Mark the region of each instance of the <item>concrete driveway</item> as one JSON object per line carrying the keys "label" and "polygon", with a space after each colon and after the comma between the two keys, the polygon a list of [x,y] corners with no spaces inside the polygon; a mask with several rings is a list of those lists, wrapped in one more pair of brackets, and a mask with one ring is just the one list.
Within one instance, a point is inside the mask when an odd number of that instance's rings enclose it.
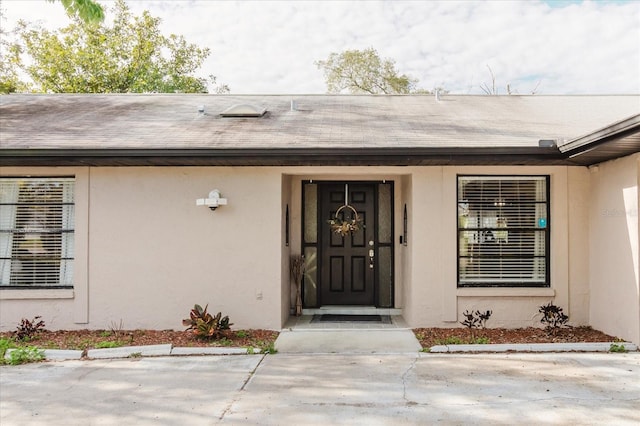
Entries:
{"label": "concrete driveway", "polygon": [[372,355],[350,354],[294,354],[140,358],[131,359],[51,362],[21,366],[0,366],[0,421],[1,425],[145,425],[270,424],[305,425],[350,424],[356,425],[441,424],[640,424],[640,353],[544,353],[540,354],[484,354],[462,355],[416,354]]}

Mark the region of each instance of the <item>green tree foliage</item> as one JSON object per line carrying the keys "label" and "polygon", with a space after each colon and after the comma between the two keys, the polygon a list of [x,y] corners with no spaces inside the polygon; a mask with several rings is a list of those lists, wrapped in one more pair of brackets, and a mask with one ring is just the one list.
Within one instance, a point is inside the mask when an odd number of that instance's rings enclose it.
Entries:
{"label": "green tree foliage", "polygon": [[24,91],[27,90],[27,85],[20,80],[18,71],[19,59],[19,52],[16,46],[5,42],[1,37],[5,34],[0,33],[0,94],[4,94]]}
{"label": "green tree foliage", "polygon": [[[45,29],[31,29],[22,21],[17,32],[22,42],[15,50],[19,49],[30,58],[19,65],[33,79],[35,91],[54,93],[131,93],[154,92],[162,93],[185,92],[190,93],[207,92],[207,83],[215,84],[215,77],[201,78],[193,75],[210,53],[210,49],[187,43],[182,36],[173,35],[165,36],[160,32],[160,19],[153,17],[146,11],[140,16],[133,16],[123,0],[117,0],[113,10],[114,22],[109,26],[104,24],[88,23],[76,17],[70,25],[58,31],[49,31]],[[227,85],[216,87],[216,93],[229,92]]]}
{"label": "green tree foliage", "polygon": [[6,19],[3,10],[0,8],[0,94],[12,93],[26,90],[25,84],[20,81],[19,74],[19,57],[20,49],[15,44],[11,42],[11,38],[15,32],[7,29]]}
{"label": "green tree foliage", "polygon": [[86,23],[93,23],[102,22],[104,19],[104,8],[98,3],[91,0],[46,0],[52,3],[56,1],[60,1],[70,17],[77,17]]}
{"label": "green tree foliage", "polygon": [[372,48],[362,50],[347,50],[340,53],[331,53],[326,60],[315,62],[316,66],[324,72],[328,93],[341,93],[345,91],[349,93],[390,94],[429,93],[422,89],[416,89],[417,80],[399,72],[395,67],[395,62],[391,59],[381,59],[376,50]]}

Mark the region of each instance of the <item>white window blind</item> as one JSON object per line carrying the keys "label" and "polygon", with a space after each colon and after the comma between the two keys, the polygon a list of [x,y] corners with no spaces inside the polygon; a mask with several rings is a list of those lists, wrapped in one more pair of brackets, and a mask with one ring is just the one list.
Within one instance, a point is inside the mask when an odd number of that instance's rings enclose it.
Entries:
{"label": "white window blind", "polygon": [[549,178],[545,176],[458,176],[458,285],[462,287],[471,286],[502,286],[543,287],[549,285],[548,271],[549,249],[549,218],[548,187]]}
{"label": "white window blind", "polygon": [[6,288],[32,288],[73,287],[74,235],[74,178],[0,178],[0,286]]}

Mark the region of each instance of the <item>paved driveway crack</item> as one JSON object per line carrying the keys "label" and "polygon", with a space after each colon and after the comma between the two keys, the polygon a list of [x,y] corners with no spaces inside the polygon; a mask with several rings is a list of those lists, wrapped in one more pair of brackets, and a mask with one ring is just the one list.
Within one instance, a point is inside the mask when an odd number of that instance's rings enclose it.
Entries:
{"label": "paved driveway crack", "polygon": [[232,399],[227,405],[219,417],[219,420],[224,420],[225,415],[230,412],[232,407],[240,398],[242,393],[245,389],[247,385],[253,377],[267,355],[268,354],[262,354],[260,359],[253,370],[249,372],[249,373],[246,379],[243,383],[241,387],[236,391]]}
{"label": "paved driveway crack", "polygon": [[403,388],[403,393],[402,398],[406,403],[408,405],[415,405],[418,404],[414,401],[408,400],[406,396],[407,390],[407,377],[408,375],[415,367],[418,357],[415,357],[409,366],[404,372],[401,377],[402,384]]}

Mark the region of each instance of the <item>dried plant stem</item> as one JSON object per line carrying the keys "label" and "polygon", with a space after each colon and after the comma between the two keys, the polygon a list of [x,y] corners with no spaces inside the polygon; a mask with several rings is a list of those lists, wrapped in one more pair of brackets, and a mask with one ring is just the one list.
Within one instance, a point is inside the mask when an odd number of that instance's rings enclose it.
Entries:
{"label": "dried plant stem", "polygon": [[290,269],[291,277],[295,283],[296,289],[296,304],[295,315],[298,316],[302,315],[302,310],[301,289],[302,281],[305,267],[304,256],[300,255],[292,255],[290,259]]}

